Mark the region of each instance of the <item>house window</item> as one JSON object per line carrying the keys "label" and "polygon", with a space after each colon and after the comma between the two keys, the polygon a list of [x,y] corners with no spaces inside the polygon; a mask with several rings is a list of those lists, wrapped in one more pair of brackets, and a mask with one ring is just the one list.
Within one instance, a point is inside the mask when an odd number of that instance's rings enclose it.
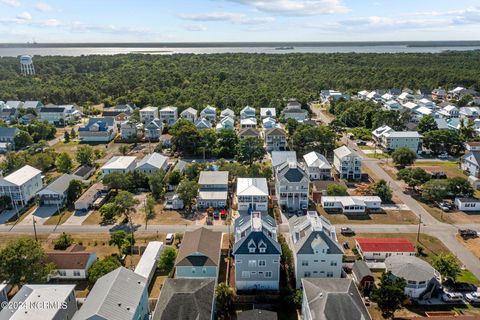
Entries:
{"label": "house window", "polygon": [[307,260],[303,260],[302,262],[302,266],[308,266],[309,264]]}
{"label": "house window", "polygon": [[326,276],[330,278],[334,277],[333,276],[333,272],[327,272],[327,275]]}
{"label": "house window", "polygon": [[337,262],[335,261],[331,261],[330,266],[337,266]]}
{"label": "house window", "polygon": [[266,266],[266,261],[264,260],[259,260],[258,262],[258,266],[262,267]]}
{"label": "house window", "polygon": [[195,268],[192,268],[191,271],[193,273],[195,273]]}
{"label": "house window", "polygon": [[251,247],[250,249],[249,247],[249,253],[255,253],[255,248]]}
{"label": "house window", "polygon": [[61,276],[66,276],[66,271],[60,271],[62,270],[58,271],[58,274]]}
{"label": "house window", "polygon": [[265,273],[265,277],[268,278],[272,278],[272,272],[270,271],[266,271]]}
{"label": "house window", "polygon": [[75,270],[74,272],[73,270],[73,275],[77,277],[81,276],[80,275],[80,271]]}
{"label": "house window", "polygon": [[266,252],[266,248],[259,248],[260,253],[265,253]]}
{"label": "house window", "polygon": [[311,272],[307,271],[305,272],[304,273],[304,277],[308,278],[309,277],[311,276]]}
{"label": "house window", "polygon": [[248,267],[251,268],[257,267],[256,266],[256,260],[249,260],[248,263]]}
{"label": "house window", "polygon": [[242,260],[238,259],[236,260],[236,264],[241,264],[242,262]]}
{"label": "house window", "polygon": [[207,270],[205,269],[207,268],[202,268],[202,272],[205,274]]}
{"label": "house window", "polygon": [[242,278],[250,278],[250,272],[248,271],[242,271]]}

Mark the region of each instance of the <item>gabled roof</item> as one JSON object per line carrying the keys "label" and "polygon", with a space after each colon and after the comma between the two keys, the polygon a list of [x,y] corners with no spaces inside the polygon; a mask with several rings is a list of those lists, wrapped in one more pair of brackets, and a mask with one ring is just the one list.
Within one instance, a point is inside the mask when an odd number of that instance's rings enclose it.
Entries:
{"label": "gabled roof", "polygon": [[154,112],[158,111],[158,108],[156,107],[151,106],[147,106],[143,108],[139,111],[142,112]]}
{"label": "gabled roof", "polygon": [[268,191],[267,181],[266,178],[237,178],[237,196],[268,196],[269,192]]}
{"label": "gabled roof", "polygon": [[265,136],[286,136],[286,131],[280,128],[270,128],[265,130]]}
{"label": "gabled roof", "polygon": [[343,278],[303,278],[302,283],[304,291],[304,298],[312,315],[315,315],[314,319],[321,320],[370,320],[371,318],[360,294],[354,283],[351,279]]}
{"label": "gabled roof", "polygon": [[57,250],[55,251],[45,253],[47,254],[46,263],[52,263],[55,265],[55,269],[60,270],[84,270],[87,268],[90,257],[96,253],[83,251],[79,252],[73,252]]}
{"label": "gabled roof", "polygon": [[10,108],[14,108],[15,109],[20,108],[23,104],[23,102],[21,101],[7,101],[4,103],[10,107]]}
{"label": "gabled roof", "polygon": [[253,128],[247,128],[239,130],[238,135],[241,136],[251,136],[258,137],[259,135],[259,131],[257,129]]}
{"label": "gabled roof", "polygon": [[253,254],[277,255],[281,255],[281,248],[279,243],[269,236],[265,230],[258,231],[254,231],[250,230],[246,235],[246,236],[241,239],[234,244],[233,251],[233,255],[242,254],[251,254],[248,246],[252,241],[256,246],[263,242],[266,246],[265,252],[261,253],[257,251]]}
{"label": "gabled roof", "polygon": [[181,116],[184,116],[186,114],[191,114],[195,116],[197,116],[198,112],[197,110],[191,107],[190,107],[186,109],[181,112]]}
{"label": "gabled roof", "polygon": [[37,108],[37,107],[42,105],[43,104],[39,101],[25,101],[24,106],[23,104],[23,108],[29,109],[30,108]]}
{"label": "gabled roof", "polygon": [[158,129],[162,129],[163,125],[162,121],[160,119],[156,118],[154,119],[148,123],[145,127],[147,129],[153,130]]}
{"label": "gabled roof", "polygon": [[241,119],[240,121],[241,125],[256,125],[257,123],[256,119],[254,118],[244,118],[246,119]]}
{"label": "gabled roof", "polygon": [[178,107],[171,106],[167,106],[162,108],[158,111],[163,112],[174,112],[178,110]]}
{"label": "gabled roof", "polygon": [[149,165],[154,167],[158,169],[162,169],[165,163],[166,161],[167,163],[168,158],[158,153],[147,154],[137,165],[137,169],[145,165]]}
{"label": "gabled roof", "polygon": [[272,166],[275,167],[285,162],[297,161],[296,151],[272,151],[271,155],[272,161]]}
{"label": "gabled roof", "polygon": [[338,158],[340,159],[347,156],[354,156],[359,157],[358,154],[349,148],[345,146],[342,146],[334,150],[334,155]]}
{"label": "gabled roof", "polygon": [[161,293],[156,305],[152,320],[171,320],[175,319],[190,320],[211,320],[212,314],[215,286],[215,278],[193,279],[175,279],[167,278],[162,287]]}
{"label": "gabled roof", "polygon": [[46,107],[41,107],[40,109],[40,113],[64,113],[66,108],[58,106],[52,107],[48,107],[48,106]]}
{"label": "gabled roof", "polygon": [[364,260],[358,260],[353,264],[352,271],[352,272],[356,277],[358,281],[362,280],[363,278],[368,276],[369,277],[374,278],[374,276],[367,264]]}
{"label": "gabled roof", "polygon": [[227,117],[225,116],[235,117],[235,112],[232,110],[228,108],[227,108],[223,110],[222,110],[220,114],[221,117]]}
{"label": "gabled roof", "polygon": [[343,254],[343,251],[339,244],[331,238],[323,231],[313,231],[312,229],[308,229],[305,236],[298,241],[294,244],[295,250],[297,254],[315,254],[313,247],[315,242],[322,242],[328,249],[327,254]]}
{"label": "gabled roof", "polygon": [[147,279],[137,274],[130,270],[123,267],[120,267],[115,270],[99,278],[87,297],[83,305],[73,318],[75,320],[80,320],[89,319],[99,315],[102,319],[129,320],[133,320],[136,310],[139,306],[146,287],[146,283]]}
{"label": "gabled roof", "polygon": [[53,192],[53,193],[62,194],[66,192],[68,188],[71,181],[76,180],[81,181],[81,179],[79,176],[67,174],[63,174],[48,185],[42,190],[38,193],[40,195]]}
{"label": "gabled roof", "polygon": [[253,107],[247,106],[243,108],[240,113],[242,114],[247,113],[251,113],[255,114],[256,112],[256,111]]}
{"label": "gabled roof", "polygon": [[198,184],[201,185],[223,185],[228,184],[228,180],[229,172],[227,171],[201,171],[199,177]]}
{"label": "gabled roof", "polygon": [[361,249],[362,252],[416,252],[414,245],[407,239],[403,238],[356,238],[357,243]]}
{"label": "gabled roof", "polygon": [[222,233],[213,231],[206,228],[202,227],[192,231],[185,232],[180,249],[179,249],[175,264],[175,266],[219,266],[219,261],[222,238]]}
{"label": "gabled roof", "polygon": [[13,137],[18,133],[21,131],[17,128],[13,127],[0,127],[0,136],[3,137]]}
{"label": "gabled roof", "polygon": [[314,167],[322,169],[331,169],[332,167],[326,158],[321,154],[317,152],[313,151],[303,156],[305,162],[308,167]]}
{"label": "gabled roof", "polygon": [[276,109],[274,108],[262,108],[261,107],[260,112],[261,117],[275,117],[276,115]]}
{"label": "gabled roof", "polygon": [[202,112],[203,113],[208,113],[212,114],[210,113],[216,114],[216,108],[209,105],[203,109]]}
{"label": "gabled roof", "polygon": [[198,128],[211,128],[212,126],[211,122],[208,119],[204,118],[200,118],[195,121],[195,126]]}
{"label": "gabled roof", "polygon": [[9,175],[0,180],[2,180],[17,186],[21,186],[22,185],[36,176],[41,174],[41,171],[31,166],[27,165],[26,165],[21,168],[17,170]]}
{"label": "gabled roof", "polygon": [[115,117],[99,117],[95,118],[90,118],[88,122],[85,126],[79,128],[78,130],[81,131],[89,131],[90,127],[95,124],[98,124],[99,128],[99,131],[106,131],[110,128],[114,126],[115,121]]}

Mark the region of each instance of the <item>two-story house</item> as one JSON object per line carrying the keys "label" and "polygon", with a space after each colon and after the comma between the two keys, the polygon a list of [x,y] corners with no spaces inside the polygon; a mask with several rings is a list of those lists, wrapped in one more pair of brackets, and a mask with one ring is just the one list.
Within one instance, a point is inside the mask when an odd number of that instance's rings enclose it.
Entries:
{"label": "two-story house", "polygon": [[141,123],[137,123],[134,121],[128,120],[121,123],[120,128],[120,134],[122,139],[125,140],[134,140],[138,138],[141,134],[143,130],[143,124]]}
{"label": "two-story house", "polygon": [[76,180],[81,181],[81,178],[75,175],[63,174],[48,185],[43,189],[37,193],[37,196],[41,206],[55,206],[58,208],[62,208],[65,203],[67,199],[67,191],[69,187],[71,181]]}
{"label": "two-story house", "polygon": [[307,172],[309,176],[310,180],[331,180],[331,173],[332,167],[326,158],[321,154],[317,152],[313,151],[303,156]]}
{"label": "two-story house", "polygon": [[198,111],[195,109],[191,107],[189,107],[181,112],[180,115],[181,118],[187,120],[191,122],[195,122],[197,119],[198,115]]}
{"label": "two-story house", "polygon": [[295,101],[290,101],[287,105],[283,111],[283,115],[285,120],[289,119],[293,119],[298,121],[299,122],[303,122],[307,120],[308,116],[308,111],[304,109],[301,108],[301,104],[299,102]]}
{"label": "two-story house", "polygon": [[306,209],[308,206],[308,200],[310,180],[307,173],[300,167],[296,161],[294,162],[286,162],[280,165],[276,170],[276,176],[275,186],[278,203],[281,207],[290,210],[295,210]]}
{"label": "two-story house", "polygon": [[461,163],[460,165],[462,170],[466,172],[469,176],[473,176],[477,178],[480,178],[480,150],[475,150],[467,152],[464,156],[461,157]]}
{"label": "two-story house", "polygon": [[380,141],[380,145],[386,150],[393,151],[399,148],[408,148],[416,153],[420,151],[422,147],[423,136],[416,131],[392,131],[382,134]]}
{"label": "two-story house", "polygon": [[341,179],[353,180],[357,180],[361,179],[362,173],[362,158],[355,152],[346,146],[342,146],[334,150],[334,162],[333,164]]}
{"label": "two-story house", "polygon": [[157,107],[149,106],[142,108],[139,113],[140,113],[140,121],[145,124],[147,124],[157,118],[159,118],[159,112]]}
{"label": "two-story house", "polygon": [[259,212],[254,212],[250,215],[243,215],[235,220],[235,243],[233,249],[233,254],[235,258],[235,282],[237,290],[266,290],[270,291],[279,289],[281,248],[277,238],[276,221],[267,214],[263,214]]}
{"label": "two-story house", "polygon": [[102,118],[90,118],[87,124],[79,128],[78,131],[80,141],[85,142],[109,142],[115,138],[118,129],[114,117],[104,117]]}
{"label": "two-story house", "polygon": [[228,171],[201,171],[198,182],[199,186],[197,201],[197,208],[223,208],[227,207],[228,203]]}
{"label": "two-story house", "polygon": [[215,121],[216,119],[216,108],[209,105],[203,109],[200,114],[200,117],[208,119],[210,121]]}
{"label": "two-story house", "polygon": [[277,122],[275,118],[269,117],[267,117],[262,119],[262,125],[264,129],[268,129],[277,127]]}
{"label": "two-story house", "polygon": [[231,117],[229,118],[235,119],[235,112],[232,110],[228,108],[227,108],[223,110],[222,110],[220,114],[220,119],[222,119],[226,117]]}
{"label": "two-story house", "polygon": [[36,196],[37,192],[41,190],[43,186],[43,183],[41,175],[41,171],[29,165],[26,165],[5,177],[0,177],[0,196],[7,196],[11,199],[12,207],[23,207]]}
{"label": "two-story house", "polygon": [[173,106],[168,106],[161,109],[160,108],[159,115],[159,119],[164,123],[170,126],[174,124],[178,119],[178,108]]}
{"label": "two-story house", "polygon": [[254,128],[244,128],[246,129],[241,129],[238,131],[238,135],[239,139],[243,139],[251,137],[259,138],[260,136],[260,134],[258,130]]}
{"label": "two-story house", "polygon": [[341,278],[342,274],[342,266],[343,250],[338,242],[335,229],[326,218],[319,216],[316,211],[308,211],[306,216],[294,216],[289,219],[290,232],[292,236],[292,244],[293,248],[296,277],[296,286],[300,289],[302,278]]}
{"label": "two-story house", "polygon": [[202,227],[192,231],[185,232],[182,242],[175,261],[175,278],[217,278],[219,272],[222,241],[223,236],[221,232],[216,232],[206,228]]}
{"label": "two-story house", "polygon": [[162,133],[164,125],[162,121],[160,119],[156,118],[145,125],[144,134],[145,139],[151,141],[158,141]]}
{"label": "two-story house", "polygon": [[245,212],[258,211],[267,212],[268,208],[269,195],[267,182],[266,178],[237,178],[237,196],[238,212]]}
{"label": "two-story house", "polygon": [[0,130],[0,152],[4,152],[15,149],[15,136],[21,131],[17,128],[13,127],[1,127]]}
{"label": "two-story house", "polygon": [[46,121],[50,124],[58,125],[62,125],[65,123],[66,119],[66,112],[65,107],[55,106],[48,106],[40,108],[39,115],[39,120],[42,121]]}
{"label": "two-story house", "polygon": [[273,128],[269,129],[266,129],[264,133],[265,139],[266,150],[269,151],[282,151],[286,149],[287,143],[286,134],[284,130],[280,128]]}
{"label": "two-story house", "polygon": [[216,126],[216,130],[219,131],[223,129],[234,129],[235,122],[234,119],[229,116],[226,116],[219,121]]}
{"label": "two-story house", "polygon": [[209,119],[202,117],[200,118],[198,118],[194,123],[197,129],[201,130],[206,129],[210,129],[212,128],[212,124]]}
{"label": "two-story house", "polygon": [[256,118],[245,118],[240,120],[240,127],[241,129],[252,128],[256,128],[257,126],[257,122]]}

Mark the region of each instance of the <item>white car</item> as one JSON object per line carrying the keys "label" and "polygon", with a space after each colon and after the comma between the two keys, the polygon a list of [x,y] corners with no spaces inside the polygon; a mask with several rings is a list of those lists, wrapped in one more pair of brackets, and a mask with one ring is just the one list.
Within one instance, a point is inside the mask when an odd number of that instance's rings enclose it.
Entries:
{"label": "white car", "polygon": [[465,296],[466,300],[471,303],[480,303],[480,293],[478,292],[470,292],[472,293],[467,293]]}
{"label": "white car", "polygon": [[461,293],[449,292],[445,292],[441,297],[441,298],[444,302],[455,303],[460,303],[464,302],[463,300],[463,296]]}
{"label": "white car", "polygon": [[174,236],[175,237],[173,233],[168,233],[166,236],[166,244],[170,245],[171,244],[172,244],[174,240]]}

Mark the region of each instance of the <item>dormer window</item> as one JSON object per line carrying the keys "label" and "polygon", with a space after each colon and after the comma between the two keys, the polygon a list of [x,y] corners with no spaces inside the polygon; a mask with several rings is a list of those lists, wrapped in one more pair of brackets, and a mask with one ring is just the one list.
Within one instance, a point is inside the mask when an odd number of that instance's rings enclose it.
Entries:
{"label": "dormer window", "polygon": [[249,253],[255,253],[256,249],[256,245],[254,241],[252,240],[250,240],[250,242],[248,244]]}
{"label": "dormer window", "polygon": [[265,253],[266,251],[267,246],[266,246],[265,242],[261,241],[260,241],[258,246],[259,248],[259,252],[261,253]]}
{"label": "dormer window", "polygon": [[259,248],[260,253],[265,253],[266,252],[266,248]]}

